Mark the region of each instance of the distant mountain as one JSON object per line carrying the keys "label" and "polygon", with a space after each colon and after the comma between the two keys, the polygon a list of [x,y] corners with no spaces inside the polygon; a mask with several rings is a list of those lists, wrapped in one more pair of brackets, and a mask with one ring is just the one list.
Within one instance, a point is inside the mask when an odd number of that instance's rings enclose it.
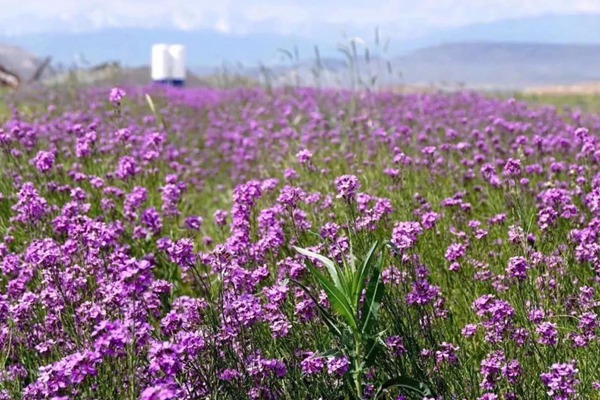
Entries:
{"label": "distant mountain", "polygon": [[[207,29],[190,31],[171,29],[127,28],[114,28],[78,33],[33,33],[0,37],[0,42],[19,46],[42,57],[49,55],[56,61],[69,66],[74,65],[97,64],[108,61],[120,61],[123,65],[136,66],[149,63],[151,45],[155,43],[181,43],[187,46],[190,67],[202,66],[217,67],[224,61],[231,63],[240,62],[248,66],[255,66],[260,62],[270,62],[282,56],[276,49],[283,48],[290,51],[297,47],[301,58],[311,58],[314,54],[313,45],[319,45],[322,57],[341,57],[335,46],[342,38],[338,33],[338,29],[323,27],[319,32],[312,32],[312,36],[300,35],[285,35],[270,33],[251,33],[245,36],[236,36]],[[400,55],[421,48],[455,42],[512,42],[560,44],[600,44],[600,14],[578,14],[574,15],[551,15],[498,21],[435,31],[425,36],[408,40],[391,32],[389,54]],[[371,42],[371,37],[365,37],[366,41]]]}
{"label": "distant mountain", "polygon": [[472,87],[521,88],[531,86],[554,84],[568,84],[600,80],[600,45],[539,44],[535,43],[457,43],[440,45],[414,51],[405,56],[393,59],[393,65],[400,70],[406,83],[463,83]]}
{"label": "distant mountain", "polygon": [[408,43],[403,43],[403,50],[413,50],[419,48],[447,43],[470,42],[501,42],[524,43],[567,44],[600,44],[600,14],[575,14],[571,15],[547,15],[515,19],[507,19],[486,23],[474,24],[456,28],[439,30],[423,37],[412,40]]}

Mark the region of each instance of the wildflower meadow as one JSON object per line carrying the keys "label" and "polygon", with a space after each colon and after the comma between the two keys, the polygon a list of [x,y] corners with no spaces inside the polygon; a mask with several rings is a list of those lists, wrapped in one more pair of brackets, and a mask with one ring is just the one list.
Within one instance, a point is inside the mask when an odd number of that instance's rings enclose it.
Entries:
{"label": "wildflower meadow", "polygon": [[183,89],[153,88],[93,89],[33,94],[17,99],[0,122],[0,399],[7,399],[233,399],[468,399],[600,399],[600,116],[464,92],[449,94],[403,94],[317,89]]}

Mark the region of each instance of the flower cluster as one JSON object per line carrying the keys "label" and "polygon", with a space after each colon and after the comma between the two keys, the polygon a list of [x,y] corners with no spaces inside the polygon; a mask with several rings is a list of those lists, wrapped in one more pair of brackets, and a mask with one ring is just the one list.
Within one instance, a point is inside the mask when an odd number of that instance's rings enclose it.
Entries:
{"label": "flower cluster", "polygon": [[[25,114],[11,113],[0,124],[0,399],[196,399],[220,397],[236,399],[355,398],[358,390],[369,400],[390,377],[413,377],[439,399],[596,398],[600,377],[595,358],[600,332],[600,143],[593,133],[600,125],[600,116],[552,110],[470,93],[432,94],[355,93],[339,90],[182,89],[132,87],[112,90],[96,89],[29,99],[47,105]],[[367,290],[354,296],[350,307],[318,286],[319,278],[334,273],[339,287],[352,287],[373,242],[386,246],[385,256],[375,261],[382,274],[363,276]],[[362,350],[347,350],[352,335],[339,327],[348,308],[359,318],[378,315]],[[337,268],[297,254],[293,247],[305,247],[338,263]],[[389,398],[408,399],[415,391],[386,386]],[[367,349],[373,362],[366,368],[355,355]],[[380,305],[368,302],[379,284],[383,288]],[[145,94],[150,92],[156,109],[150,114]],[[359,389],[349,383],[358,376],[364,384]]]}

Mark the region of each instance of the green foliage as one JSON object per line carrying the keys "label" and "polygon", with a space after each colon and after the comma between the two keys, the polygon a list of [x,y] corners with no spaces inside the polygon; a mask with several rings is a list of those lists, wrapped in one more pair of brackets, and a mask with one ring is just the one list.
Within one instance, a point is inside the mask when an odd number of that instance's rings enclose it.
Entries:
{"label": "green foliage", "polygon": [[9,89],[7,88],[0,88],[0,122],[1,122],[6,119],[10,116],[10,110],[8,105],[8,101]]}
{"label": "green foliage", "polygon": [[[371,364],[377,367],[377,388],[379,397],[400,389],[418,399],[429,394],[428,387],[444,398],[476,398],[483,394],[480,388],[480,363],[495,347],[483,340],[481,330],[471,339],[461,334],[464,325],[480,321],[471,307],[474,298],[493,292],[493,281],[473,280],[478,268],[469,262],[463,264],[460,271],[448,272],[444,250],[456,240],[450,230],[470,232],[469,219],[484,221],[498,213],[507,212],[505,226],[489,225],[489,236],[471,242],[468,259],[485,262],[493,276],[504,275],[508,258],[524,255],[524,248],[507,243],[507,226],[516,225],[537,236],[536,251],[549,256],[565,242],[571,226],[563,222],[547,232],[540,231],[535,222],[537,207],[531,191],[518,192],[486,186],[478,176],[471,182],[463,182],[463,170],[448,168],[433,176],[427,168],[408,165],[396,179],[381,172],[394,162],[386,148],[369,148],[355,138],[361,126],[346,117],[321,109],[329,124],[345,130],[338,143],[332,143],[330,138],[315,138],[309,147],[316,150],[313,163],[328,170],[322,174],[298,166],[292,155],[307,145],[300,140],[287,142],[290,158],[273,160],[273,155],[281,144],[275,143],[268,152],[257,152],[255,165],[246,172],[250,177],[282,179],[285,168],[297,168],[298,177],[294,184],[310,192],[332,193],[333,178],[350,170],[358,175],[370,194],[389,198],[394,206],[393,214],[372,232],[353,232],[352,227],[346,231],[362,258],[339,265],[313,252],[310,256],[325,268],[306,265],[321,275],[313,274],[310,282],[295,282],[314,302],[321,317],[319,321],[308,321],[288,337],[274,340],[267,326],[258,325],[244,332],[248,346],[264,349],[265,356],[292,359],[297,349],[324,350],[315,356],[330,357],[348,354],[355,366],[352,385],[332,386],[330,377],[304,377],[298,367],[290,368],[285,399],[312,398],[317,392],[327,399],[352,398],[358,380],[360,390],[364,390],[365,372]],[[509,287],[500,297],[515,305],[515,326],[534,329],[528,317],[528,300],[533,306],[554,310],[553,318],[565,339],[555,347],[538,347],[534,353],[509,341],[503,345],[507,356],[521,361],[524,373],[516,389],[504,383],[498,390],[500,395],[514,390],[520,398],[544,398],[545,389],[538,377],[553,363],[578,358],[581,383],[580,398],[594,398],[592,383],[600,379],[600,365],[595,355],[600,350],[596,341],[589,348],[573,349],[566,340],[567,334],[577,328],[578,321],[570,315],[566,306],[579,286],[594,279],[593,266],[579,263],[574,256],[574,249],[570,244],[563,255],[569,274],[552,276],[558,282],[552,298],[540,296],[535,282],[553,271],[531,270],[527,282]],[[215,210],[231,208],[231,190],[236,185],[221,154],[206,146],[200,133],[211,127],[204,110],[169,106],[165,98],[155,94],[150,100],[128,101],[123,112],[126,117],[142,118],[151,112],[171,123],[186,115],[195,121],[177,139],[200,151],[192,156],[202,160],[203,168],[215,170],[214,174],[206,177],[204,189],[192,190],[182,200],[181,209],[184,215],[199,214],[206,218],[201,230],[194,238],[198,251],[211,251],[211,247],[201,240],[208,236],[216,243],[223,243],[229,236],[228,229],[215,225],[210,217]],[[431,269],[430,282],[439,287],[446,299],[447,317],[435,318],[433,307],[408,306],[405,299],[412,289],[410,283],[381,284],[381,267],[393,266],[408,274],[414,272],[395,257],[384,257],[384,245],[367,246],[376,239],[389,238],[394,222],[414,220],[414,211],[421,206],[414,197],[417,192],[437,211],[445,214],[434,230],[425,231],[411,252]],[[151,241],[133,239],[128,232],[127,242],[136,258],[151,253],[159,254],[156,276],[174,282],[174,296],[183,294],[206,298],[213,304],[219,296],[219,279],[209,280],[208,290],[202,284],[190,285],[182,281],[176,269]],[[147,205],[160,208],[161,202],[157,188],[163,184],[167,163],[159,161],[156,175],[143,175],[128,183],[114,183],[127,193],[136,185],[142,185],[151,190]],[[97,392],[81,394],[81,398],[116,398],[113,382],[105,378],[129,374],[131,366],[114,363],[99,371]],[[435,351],[441,342],[451,342],[459,347],[460,364],[436,371],[432,361],[423,361],[421,350]],[[23,176],[32,176],[35,168],[27,162],[9,156],[0,158],[0,168],[5,173],[0,181],[0,191],[6,195],[13,191],[13,176],[6,173],[17,167]],[[334,218],[302,205],[314,230],[329,221],[344,224],[354,220],[350,210],[343,204],[334,204]],[[115,155],[98,154],[97,158],[83,163],[87,175],[104,176],[115,169]],[[14,229],[11,249],[22,252],[29,240],[46,237],[51,227],[41,226],[33,231]],[[403,338],[407,353],[393,358],[382,352],[381,332]],[[468,216],[457,209],[439,207],[440,202],[464,188],[467,192],[464,199],[474,206]],[[7,232],[14,200],[8,196],[0,204],[0,230]],[[165,220],[164,233],[175,241],[187,234],[179,220]],[[238,385],[230,384],[219,398],[236,399],[245,398],[248,381]],[[238,112],[249,104],[232,102],[209,111],[241,119]],[[41,194],[59,208],[69,201],[68,194],[47,191],[44,184],[39,184]],[[33,352],[16,351],[34,379],[40,364]],[[286,233],[305,245],[318,233],[313,231],[293,232],[293,224],[286,220]],[[340,298],[329,308],[320,306],[315,295],[317,287]],[[87,103],[84,96],[63,99],[57,103],[59,113]],[[383,107],[375,102],[372,107],[362,104],[359,109],[374,121],[380,120]],[[40,118],[47,105],[40,101],[30,101],[35,114],[21,113],[26,121]],[[236,354],[213,352],[210,357],[221,365],[236,364]],[[326,161],[330,154],[340,154],[340,147],[356,156],[352,166],[341,157]],[[291,117],[294,129],[303,130],[309,118],[300,113]],[[219,327],[219,309],[210,309],[206,318],[208,326]],[[266,193],[257,205],[257,210],[274,204],[277,194]],[[91,215],[101,215],[100,197],[90,196]],[[273,119],[281,110],[267,110],[257,118],[260,123]],[[546,183],[547,177],[536,175],[531,177],[530,187],[537,188]],[[52,177],[60,186],[72,183],[65,173]],[[296,324],[293,304],[286,304],[283,311]],[[566,171],[552,175],[557,182],[572,180]],[[417,148],[408,144],[403,151],[410,156],[418,156]],[[269,261],[271,276],[276,276],[278,257]],[[1,385],[17,394],[21,389],[5,381]],[[571,154],[560,159],[568,165],[577,161]],[[213,384],[219,380],[211,369],[207,379]],[[424,127],[417,121],[410,126],[419,133]],[[191,168],[180,173],[187,179],[195,173]],[[0,367],[9,355],[0,350]],[[89,183],[83,181],[80,186],[92,193]],[[425,318],[432,322],[425,330],[421,324]],[[450,152],[448,163],[460,161]],[[360,335],[358,352],[354,332]],[[65,171],[70,168],[69,160],[65,159]],[[114,213],[123,213],[120,203]],[[444,130],[429,133],[444,135]],[[26,157],[34,157],[37,148]]]}
{"label": "green foliage", "polygon": [[[315,266],[307,264],[308,269],[320,288],[325,292],[338,318],[334,317],[320,305],[307,287],[298,281],[293,281],[308,294],[317,306],[322,318],[333,334],[338,337],[340,348],[327,351],[327,355],[344,354],[351,360],[353,367],[352,375],[356,398],[363,399],[365,372],[375,365],[376,360],[385,345],[381,339],[386,330],[378,330],[379,312],[385,292],[381,274],[384,257],[383,248],[376,240],[358,267],[353,255],[342,267],[333,261],[319,254],[306,249],[294,247],[297,252],[324,265],[328,273],[328,277],[319,271]],[[396,386],[405,394],[433,395],[426,385],[406,377],[394,377],[389,379],[380,386],[376,398],[380,397],[386,389]]]}
{"label": "green foliage", "polygon": [[600,111],[600,94],[596,93],[547,93],[543,94],[531,93],[517,93],[514,97],[519,100],[521,100],[536,104],[540,106],[546,106],[550,105],[556,107],[558,111],[575,110],[580,110],[586,112],[596,112]]}

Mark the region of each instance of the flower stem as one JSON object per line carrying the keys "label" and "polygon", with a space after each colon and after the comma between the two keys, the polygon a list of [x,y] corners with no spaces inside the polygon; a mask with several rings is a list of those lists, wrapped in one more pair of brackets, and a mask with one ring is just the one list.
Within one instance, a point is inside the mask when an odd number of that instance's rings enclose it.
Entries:
{"label": "flower stem", "polygon": [[353,376],[354,374],[354,381],[355,385],[356,395],[359,400],[362,400],[363,396],[362,385],[362,367],[361,344],[360,335],[356,333],[355,338],[355,356],[354,358],[355,362]]}

